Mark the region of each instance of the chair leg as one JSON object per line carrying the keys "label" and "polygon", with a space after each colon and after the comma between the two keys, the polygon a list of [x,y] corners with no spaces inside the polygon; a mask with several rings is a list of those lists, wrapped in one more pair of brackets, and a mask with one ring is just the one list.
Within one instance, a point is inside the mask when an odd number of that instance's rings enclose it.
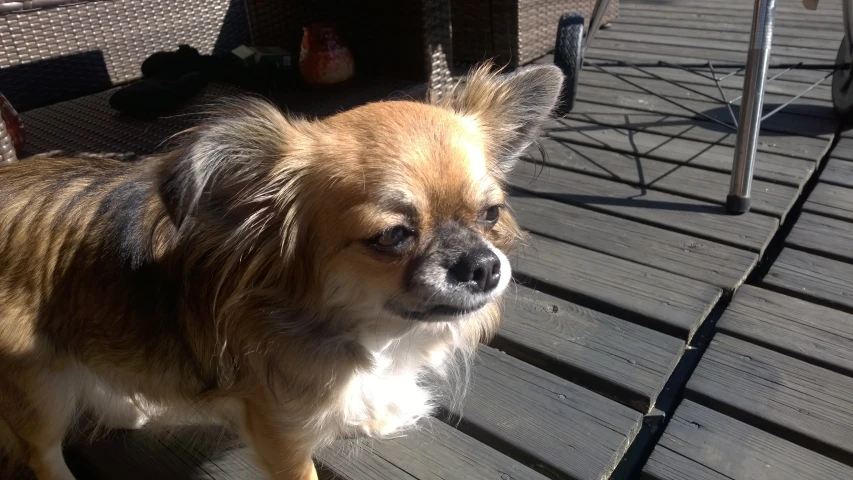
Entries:
{"label": "chair leg", "polygon": [[589,42],[594,38],[601,25],[603,19],[611,0],[597,0],[594,6],[590,20],[588,34],[583,38],[582,51],[582,58],[585,57],[586,50]]}
{"label": "chair leg", "polygon": [[731,213],[747,213],[750,207],[750,193],[761,121],[765,86],[772,40],[774,21],[775,0],[755,0],[749,49],[743,87],[743,96],[741,101],[740,114],[729,192],[726,203],[727,210]]}

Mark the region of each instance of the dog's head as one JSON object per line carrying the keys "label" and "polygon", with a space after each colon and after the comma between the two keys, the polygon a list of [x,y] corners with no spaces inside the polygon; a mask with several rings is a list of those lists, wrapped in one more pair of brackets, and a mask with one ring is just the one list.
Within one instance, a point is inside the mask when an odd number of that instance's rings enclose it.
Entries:
{"label": "dog's head", "polygon": [[500,76],[479,68],[438,104],[397,101],[372,103],[319,121],[289,120],[268,104],[247,100],[199,129],[167,169],[161,191],[174,221],[184,230],[199,232],[197,239],[216,252],[204,255],[208,262],[218,262],[233,288],[280,291],[282,298],[307,309],[324,311],[355,320],[382,317],[410,323],[454,320],[493,304],[509,284],[511,273],[507,255],[521,232],[505,206],[504,179],[521,153],[535,140],[558,98],[563,76],[557,68],[543,65]]}

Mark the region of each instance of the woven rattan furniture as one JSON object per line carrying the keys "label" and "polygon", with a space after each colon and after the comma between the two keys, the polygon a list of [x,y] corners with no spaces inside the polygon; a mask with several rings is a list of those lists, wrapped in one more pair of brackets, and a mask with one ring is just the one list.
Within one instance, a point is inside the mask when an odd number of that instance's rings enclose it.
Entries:
{"label": "woven rattan furniture", "polygon": [[[423,0],[419,1],[369,0],[363,2],[275,0],[131,0],[91,1],[58,6],[59,1],[16,2],[0,0],[0,90],[24,116],[28,142],[19,157],[59,150],[77,152],[147,153],[174,131],[173,119],[144,123],[124,119],[107,105],[108,91],[114,85],[138,78],[142,61],[157,50],[173,50],[183,42],[197,48],[202,54],[230,50],[242,43],[282,46],[298,53],[303,25],[319,19],[338,23],[356,55],[358,75],[350,93],[344,90],[275,96],[275,100],[290,109],[290,100],[302,99],[303,108],[315,103],[319,114],[331,113],[333,109],[384,97],[393,92],[414,95],[440,96],[450,84],[450,0]],[[15,158],[5,128],[0,127],[0,161]],[[332,99],[319,105],[324,96]]]}
{"label": "woven rattan furniture", "polygon": [[[572,12],[582,14],[588,24],[596,0],[452,0],[453,49],[455,61],[462,63],[474,63],[493,58],[496,63],[516,67],[530,62],[554,49],[558,20],[562,14]],[[604,16],[602,24],[613,22],[618,15],[619,0],[611,0]]]}

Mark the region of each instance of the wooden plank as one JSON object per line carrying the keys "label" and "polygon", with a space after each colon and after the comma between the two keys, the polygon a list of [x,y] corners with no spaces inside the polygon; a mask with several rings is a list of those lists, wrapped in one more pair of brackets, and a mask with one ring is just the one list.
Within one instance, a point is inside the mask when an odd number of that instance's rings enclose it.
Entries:
{"label": "wooden plank", "polygon": [[[733,52],[717,52],[706,50],[690,50],[675,46],[667,46],[657,45],[651,46],[626,42],[610,41],[598,37],[590,45],[585,60],[631,61],[643,63],[665,61],[671,63],[694,62],[733,63],[743,63],[746,59],[746,55],[739,55]],[[818,71],[800,70],[795,70],[784,74],[785,81],[798,83],[807,86],[821,81],[827,75]],[[770,64],[789,63],[799,63],[802,59],[771,56]]]}
{"label": "wooden plank", "polygon": [[[316,460],[324,478],[361,480],[366,478],[395,480],[400,479],[496,479],[505,474],[514,479],[545,480],[542,475],[435,419],[424,419],[416,430],[398,438],[380,441],[360,439],[343,439],[320,451]],[[130,480],[169,479],[265,479],[266,475],[255,466],[251,453],[232,433],[220,428],[207,427],[193,428],[188,427],[155,435],[145,431],[121,431],[90,445],[76,444],[69,449],[69,456],[78,462],[85,462],[85,471],[75,472],[79,478],[120,478]]]}
{"label": "wooden plank", "polygon": [[657,480],[793,480],[844,479],[853,478],[853,468],[823,456],[690,401],[683,401],[676,411],[643,470],[643,478]]}
{"label": "wooden plank", "polygon": [[[732,122],[728,108],[722,104],[682,99],[675,100],[677,105],[659,96],[660,92],[651,89],[654,94],[645,92],[641,89],[626,84],[626,88],[617,90],[610,88],[583,84],[578,91],[578,97],[587,102],[621,106],[638,110],[677,115],[695,115],[686,108],[727,124]],[[805,122],[802,115],[790,114],[780,112],[768,118],[761,123],[764,131],[803,136],[830,138],[837,129],[836,119],[809,116]],[[796,103],[784,109],[790,112],[796,112],[799,107]],[[769,113],[772,106],[767,104],[765,113]],[[736,115],[738,115],[738,109],[733,107]],[[808,105],[803,108],[814,109]],[[832,107],[826,106],[827,111]]]}
{"label": "wooden plank", "polygon": [[778,290],[790,293],[799,297],[819,302],[833,307],[853,310],[853,265],[785,247],[763,281],[767,285],[771,286]]}
{"label": "wooden plank", "polygon": [[849,221],[853,220],[853,189],[843,187],[824,183],[819,183],[814,189],[809,196],[803,207],[803,211]]}
{"label": "wooden plank", "polygon": [[[733,41],[729,39],[718,39],[698,38],[670,35],[667,29],[664,35],[644,32],[625,32],[617,25],[598,38],[606,38],[614,41],[639,42],[650,45],[666,45],[677,46],[687,50],[707,50],[731,52],[742,54],[747,52],[749,45],[749,41]],[[805,48],[801,45],[791,45],[772,42],[772,54],[786,56],[812,62],[833,63],[837,54],[837,44],[834,51],[830,48],[817,49],[813,48]]]}
{"label": "wooden plank", "polygon": [[[747,11],[739,12],[731,11],[726,5],[719,8],[701,9],[691,6],[666,6],[657,4],[652,8],[642,9],[636,8],[632,10],[626,9],[625,14],[628,18],[641,17],[648,17],[665,18],[673,20],[690,19],[708,22],[705,29],[713,29],[713,25],[718,22],[726,23],[749,24],[751,20],[751,13]],[[842,33],[842,27],[839,17],[813,16],[810,11],[802,9],[799,15],[780,15],[775,19],[780,25],[788,27],[807,26]]]}
{"label": "wooden plank", "polygon": [[[731,179],[731,175],[691,167],[692,161],[705,155],[701,150],[688,157],[679,165],[646,158],[640,155],[617,153],[604,149],[578,145],[560,139],[561,134],[553,134],[551,139],[541,141],[540,145],[549,154],[543,159],[546,163],[571,171],[627,183],[633,185],[706,201],[712,203],[724,204]],[[782,221],[799,195],[800,188],[775,184],[761,180],[754,180],[752,190],[752,211],[774,216]],[[619,137],[618,132],[609,136]]]}
{"label": "wooden plank", "polygon": [[853,315],[848,314],[778,293],[744,284],[738,291],[716,326],[720,333],[736,337],[849,376],[853,376]]}
{"label": "wooden plank", "polygon": [[840,137],[837,143],[831,153],[830,157],[849,161],[853,161],[853,137],[853,130],[842,130],[840,133]]}
{"label": "wooden plank", "polygon": [[821,175],[820,182],[849,188],[853,188],[853,162],[843,160],[836,158],[830,158],[827,162]]}
{"label": "wooden plank", "polygon": [[319,462],[335,479],[348,480],[381,479],[390,480],[407,479],[442,480],[446,479],[471,480],[517,479],[546,480],[544,476],[435,419],[426,419],[419,424],[419,430],[388,441],[341,440],[324,450],[318,458]]}
{"label": "wooden plank", "polygon": [[[661,27],[665,27],[665,38],[676,37],[696,39],[733,42],[742,45],[748,45],[750,37],[750,29],[744,25],[739,28],[734,28],[726,30],[704,30],[682,24],[683,23],[660,25],[664,22],[650,23],[637,22],[643,18],[631,16],[632,10],[622,10],[618,24],[614,29],[614,33],[627,33],[652,34],[656,32],[661,33]],[[774,29],[773,46],[807,47],[811,49],[832,51],[834,56],[838,51],[839,33],[833,32],[813,31],[807,36],[792,35],[795,31],[789,28],[781,29]]]}
{"label": "wooden plank", "polygon": [[845,376],[738,339],[718,334],[713,339],[687,384],[687,398],[733,416],[781,437],[845,463],[853,463],[853,397],[853,378]]}
{"label": "wooden plank", "polygon": [[531,248],[523,248],[515,262],[514,273],[549,284],[575,299],[613,307],[630,316],[630,321],[641,321],[658,330],[688,339],[707,315],[722,293],[721,289],[707,284],[540,236],[533,235]]}
{"label": "wooden plank", "polygon": [[530,231],[582,247],[718,286],[730,292],[742,283],[757,261],[757,254],[717,243],[698,239],[690,236],[544,198],[519,196],[512,196],[509,203],[520,225]]}
{"label": "wooden plank", "polygon": [[785,240],[786,244],[790,245],[802,250],[843,261],[853,264],[853,223],[819,215],[804,212],[799,217],[791,232]]}
{"label": "wooden plank", "polygon": [[607,479],[639,429],[643,417],[640,413],[577,386],[569,382],[488,347],[481,347],[470,391],[466,399],[460,428],[487,442],[505,446],[517,458],[526,458],[525,463],[538,465],[537,469],[552,477],[580,479]]}
{"label": "wooden plank", "polygon": [[[747,21],[751,20],[753,11],[752,6],[747,3],[737,4],[732,3],[722,4],[715,2],[685,2],[679,1],[668,4],[656,4],[653,9],[642,9],[627,2],[623,11],[627,14],[633,12],[647,12],[651,10],[657,13],[680,13],[703,17],[710,15],[725,15]],[[821,8],[817,10],[807,10],[802,5],[796,6],[789,6],[781,5],[775,8],[776,18],[783,20],[828,24],[832,29],[840,32],[842,27],[839,15],[840,11],[835,12],[830,8],[821,4]]]}
{"label": "wooden plank", "polygon": [[[588,123],[592,123],[635,131],[641,131],[674,138],[685,139],[730,147],[735,147],[736,133],[711,122],[685,115],[672,115],[638,110],[624,107],[586,102],[581,98],[576,101],[573,111],[565,117]],[[758,151],[786,157],[792,157],[810,162],[814,162],[822,157],[830,145],[830,140],[821,138],[779,135],[772,132],[762,131],[757,147]]]}
{"label": "wooden plank", "polygon": [[[613,26],[620,29],[631,26],[656,27],[660,29],[667,29],[667,34],[671,28],[677,33],[681,29],[689,30],[700,36],[706,34],[712,35],[718,32],[748,37],[751,31],[751,24],[747,22],[725,21],[713,24],[713,30],[709,30],[709,23],[693,18],[682,18],[675,22],[666,17],[646,16],[635,15],[634,11],[622,10],[619,18]],[[825,41],[829,46],[839,42],[839,36],[838,32],[820,29],[805,29],[794,26],[774,26],[774,36],[773,43],[775,44],[777,38],[781,38],[788,42],[795,43],[798,38],[820,40]]]}
{"label": "wooden plank", "polygon": [[752,212],[737,216],[727,215],[723,207],[700,201],[570,172],[552,167],[537,165],[522,159],[510,175],[510,183],[513,188],[562,202],[612,214],[701,238],[758,252],[762,252],[778,225],[777,219]]}
{"label": "wooden plank", "polygon": [[[712,80],[705,80],[703,84],[697,82],[703,78],[693,75],[696,79],[691,85],[682,81],[677,86],[667,81],[673,69],[651,69],[646,71],[659,77],[643,76],[636,69],[634,75],[623,74],[625,68],[607,68],[603,70],[590,66],[583,71],[579,78],[581,96],[587,88],[597,87],[618,91],[645,93],[651,92],[703,112],[714,107],[723,107],[725,115],[718,119],[732,124],[731,116],[717,87]],[[828,92],[822,92],[823,96],[819,98],[801,98],[774,115],[779,123],[789,123],[802,116],[819,118],[825,124],[835,125],[834,111],[831,107],[831,98]],[[765,93],[764,113],[768,113],[791,99],[791,95],[781,95]],[[742,92],[741,85],[723,88],[728,102],[740,97]],[[732,109],[735,115],[739,114],[740,99],[733,103]],[[762,126],[767,130],[778,126],[774,122]],[[690,75],[680,70],[674,70],[679,73]],[[734,82],[742,79],[733,77]]]}
{"label": "wooden plank", "polygon": [[645,413],[649,411],[685,347],[684,341],[519,285],[517,292],[507,296],[501,329],[492,346],[581,386]]}
{"label": "wooden plank", "polygon": [[[734,155],[734,148],[726,146],[632,130],[595,124],[575,119],[583,116],[579,115],[573,117],[558,119],[548,125],[548,137],[576,145],[583,145],[676,164],[694,166],[730,174]],[[757,151],[754,179],[792,186],[800,186],[815,168],[815,163]],[[536,150],[533,154],[536,159]]]}

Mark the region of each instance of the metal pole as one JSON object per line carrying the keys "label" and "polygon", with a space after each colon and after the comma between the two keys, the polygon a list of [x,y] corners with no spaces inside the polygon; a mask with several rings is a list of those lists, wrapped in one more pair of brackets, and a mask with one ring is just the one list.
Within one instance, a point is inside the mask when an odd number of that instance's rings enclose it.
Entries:
{"label": "metal pole", "polygon": [[736,142],[729,193],[726,203],[727,210],[731,213],[747,213],[750,207],[750,192],[755,163],[755,158],[761,122],[766,77],[770,55],[774,18],[775,0],[755,0],[749,49],[743,87],[743,97],[741,102],[739,127]]}
{"label": "metal pole", "polygon": [[582,51],[582,58],[585,58],[588,43],[592,40],[599,29],[610,2],[610,0],[597,0],[594,6],[589,26],[589,31],[583,40]]}
{"label": "metal pole", "polygon": [[842,5],[844,26],[845,30],[846,38],[852,50],[853,50],[853,0],[842,0]]}

